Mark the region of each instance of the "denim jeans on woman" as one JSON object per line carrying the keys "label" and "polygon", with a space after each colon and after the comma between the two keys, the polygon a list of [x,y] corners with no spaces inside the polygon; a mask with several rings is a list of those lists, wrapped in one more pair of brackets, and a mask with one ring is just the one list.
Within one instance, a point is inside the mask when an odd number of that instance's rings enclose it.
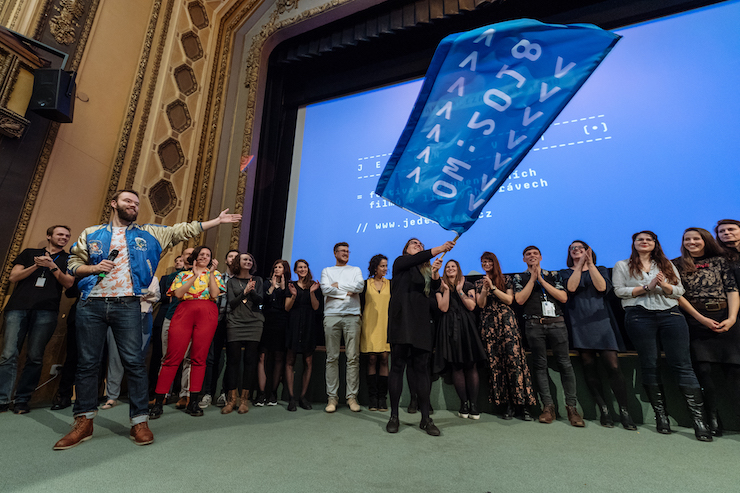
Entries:
{"label": "denim jeans on woman", "polygon": [[625,327],[629,336],[637,351],[642,371],[642,380],[644,384],[651,385],[660,384],[659,363],[661,346],[665,356],[666,361],[677,379],[680,386],[695,388],[700,386],[693,369],[690,356],[689,333],[687,322],[677,306],[666,310],[648,310],[640,306],[625,307]]}

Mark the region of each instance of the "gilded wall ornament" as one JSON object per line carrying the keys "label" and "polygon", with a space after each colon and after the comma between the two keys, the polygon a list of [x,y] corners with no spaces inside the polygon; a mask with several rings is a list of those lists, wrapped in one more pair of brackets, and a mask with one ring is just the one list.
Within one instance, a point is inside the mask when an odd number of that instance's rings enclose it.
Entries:
{"label": "gilded wall ornament", "polygon": [[58,6],[53,7],[58,13],[49,21],[50,31],[58,43],[64,45],[70,45],[76,41],[76,37],[75,28],[79,27],[79,19],[83,16],[85,7],[83,0],[61,0]]}

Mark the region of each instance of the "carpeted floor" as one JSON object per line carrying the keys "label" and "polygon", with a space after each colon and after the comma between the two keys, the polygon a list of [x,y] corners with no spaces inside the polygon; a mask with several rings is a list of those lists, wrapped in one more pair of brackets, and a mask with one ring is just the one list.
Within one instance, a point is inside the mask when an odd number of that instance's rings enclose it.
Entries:
{"label": "carpeted floor", "polygon": [[563,418],[550,425],[503,419],[484,413],[479,421],[458,418],[454,412],[439,410],[433,416],[443,435],[431,438],[417,427],[421,415],[401,412],[401,432],[393,436],[384,431],[389,414],[364,410],[355,414],[343,405],[336,414],[325,414],[320,403],[311,411],[286,412],[284,401],[277,407],[251,408],[247,415],[220,415],[220,409],[210,406],[202,418],[194,418],[167,405],[163,417],[150,423],[156,439],[152,445],[137,448],[128,438],[128,407],[125,403],[97,415],[93,439],[67,451],[52,451],[53,444],[70,429],[72,408],[57,412],[37,408],[27,415],[0,414],[0,492],[199,492],[222,491],[245,492],[502,492],[731,492],[740,490],[740,468],[736,467],[740,451],[740,434],[729,434],[711,443],[696,442],[691,429],[676,427],[673,436],[657,435],[654,426],[640,426],[638,432],[604,428],[589,420],[585,429],[573,429]]}

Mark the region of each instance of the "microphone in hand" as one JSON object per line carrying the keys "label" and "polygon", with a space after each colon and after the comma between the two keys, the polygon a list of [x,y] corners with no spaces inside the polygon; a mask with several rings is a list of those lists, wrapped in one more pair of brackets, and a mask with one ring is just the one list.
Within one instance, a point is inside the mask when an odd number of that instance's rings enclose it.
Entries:
{"label": "microphone in hand", "polygon": [[[115,260],[115,259],[119,253],[119,251],[114,249],[115,250],[111,250],[107,259],[107,260],[111,261]],[[106,277],[107,273],[106,272],[103,272],[99,273],[98,278],[96,282],[96,286],[98,284]]]}

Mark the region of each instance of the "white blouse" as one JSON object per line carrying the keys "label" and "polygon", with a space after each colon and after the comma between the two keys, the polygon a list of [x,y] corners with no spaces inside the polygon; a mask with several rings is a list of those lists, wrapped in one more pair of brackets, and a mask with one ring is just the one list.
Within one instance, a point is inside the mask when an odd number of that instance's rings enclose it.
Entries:
{"label": "white blouse", "polygon": [[623,260],[616,263],[613,269],[612,278],[615,294],[620,298],[623,307],[640,306],[649,310],[664,310],[672,308],[678,305],[678,299],[686,292],[680,281],[680,276],[675,266],[670,264],[678,280],[678,284],[673,286],[672,293],[668,294],[663,292],[662,288],[658,285],[652,290],[636,297],[632,294],[635,287],[640,287],[650,283],[660,272],[655,262],[651,262],[649,273],[641,271],[638,278],[630,276],[628,260]]}

